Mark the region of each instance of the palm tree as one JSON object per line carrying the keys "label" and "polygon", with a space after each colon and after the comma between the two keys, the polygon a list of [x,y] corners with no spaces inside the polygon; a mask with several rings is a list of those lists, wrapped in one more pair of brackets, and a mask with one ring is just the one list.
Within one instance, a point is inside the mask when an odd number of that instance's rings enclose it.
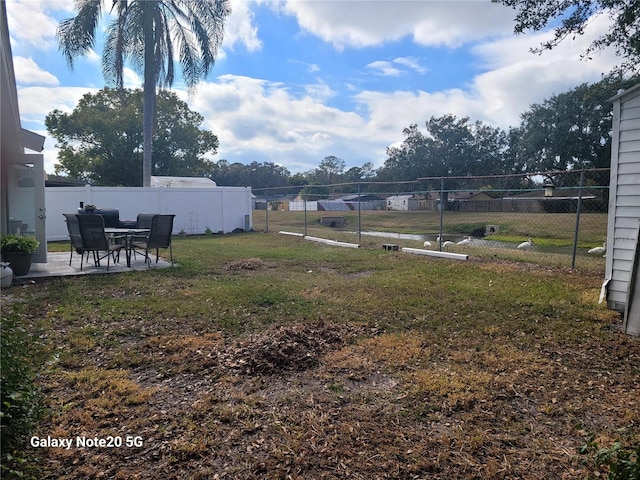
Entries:
{"label": "palm tree", "polygon": [[[230,13],[228,0],[112,0],[110,12],[116,15],[107,30],[102,60],[102,69],[105,80],[119,88],[123,87],[123,71],[126,60],[144,74],[143,151],[143,186],[149,186],[152,170],[152,140],[156,98],[156,86],[161,88],[170,87],[174,80],[174,57],[178,56],[185,84],[191,89],[212,70],[223,37],[225,20]],[[103,0],[76,0],[77,16],[61,21],[57,31],[58,44],[71,69],[75,58],[87,53],[94,45],[97,25],[105,9]]]}

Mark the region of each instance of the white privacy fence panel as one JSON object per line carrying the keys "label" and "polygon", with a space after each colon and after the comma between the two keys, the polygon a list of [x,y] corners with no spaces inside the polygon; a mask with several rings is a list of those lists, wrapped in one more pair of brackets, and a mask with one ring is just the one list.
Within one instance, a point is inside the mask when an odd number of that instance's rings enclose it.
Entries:
{"label": "white privacy fence panel", "polygon": [[63,213],[76,213],[81,203],[94,205],[98,208],[117,208],[120,213],[120,220],[135,220],[139,213],[175,214],[173,233],[202,234],[208,229],[215,233],[220,232],[229,233],[237,229],[249,230],[253,229],[252,218],[252,194],[250,187],[179,188],[106,187],[46,187],[45,192],[47,241],[67,240],[68,235]]}

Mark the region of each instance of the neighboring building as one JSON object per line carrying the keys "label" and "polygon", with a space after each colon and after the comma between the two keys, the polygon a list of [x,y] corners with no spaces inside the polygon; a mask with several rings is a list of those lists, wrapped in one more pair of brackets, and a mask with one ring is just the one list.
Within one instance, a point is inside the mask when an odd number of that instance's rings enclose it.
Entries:
{"label": "neighboring building", "polygon": [[213,188],[217,187],[217,183],[208,178],[202,177],[185,177],[163,176],[151,176],[150,185],[151,187],[180,188]]}
{"label": "neighboring building", "polygon": [[63,187],[84,186],[85,182],[78,180],[74,180],[67,177],[62,176],[52,175],[45,174],[45,187]]}
{"label": "neighboring building", "polygon": [[[447,201],[450,202],[457,201],[461,202],[468,201],[485,201],[492,200],[497,197],[490,194],[485,191],[447,191]],[[440,197],[440,192],[434,191],[429,192],[427,199],[431,201],[439,201]]]}
{"label": "neighboring building", "polygon": [[628,334],[640,335],[640,265],[638,241],[640,226],[640,83],[613,98],[613,114],[611,172],[608,222],[605,282],[607,297],[608,307],[625,313],[624,328]]}
{"label": "neighboring building", "polygon": [[420,202],[417,198],[416,200],[413,195],[395,195],[387,197],[386,202],[386,206],[387,210],[396,210],[401,211],[416,210],[420,210]]}
{"label": "neighboring building", "polygon": [[317,211],[350,211],[349,205],[341,200],[317,200]]}
{"label": "neighboring building", "polygon": [[499,199],[505,207],[504,211],[515,211],[537,213],[576,213],[581,198],[581,212],[606,212],[605,207],[606,203],[602,192],[594,191],[584,188],[580,192],[580,189],[575,187],[564,187],[556,188],[548,185],[532,191]]}
{"label": "neighboring building", "polygon": [[345,202],[350,210],[356,211],[361,210],[385,210],[385,198],[379,195],[365,193],[360,195],[356,194],[352,194],[340,197],[338,200]]}
{"label": "neighboring building", "polygon": [[0,151],[0,176],[1,180],[0,191],[0,234],[19,233],[33,235],[41,242],[37,253],[33,255],[33,262],[46,263],[45,193],[44,166],[43,155],[39,153],[26,154],[25,150],[40,152],[44,149],[44,137],[21,127],[17,92],[7,19],[5,1],[0,6],[0,108],[1,112]]}

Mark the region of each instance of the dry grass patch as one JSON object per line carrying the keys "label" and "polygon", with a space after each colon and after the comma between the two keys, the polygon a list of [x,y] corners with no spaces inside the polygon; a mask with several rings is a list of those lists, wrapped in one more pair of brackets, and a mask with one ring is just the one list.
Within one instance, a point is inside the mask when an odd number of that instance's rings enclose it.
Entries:
{"label": "dry grass patch", "polygon": [[420,369],[408,375],[408,379],[411,384],[412,395],[423,397],[427,404],[443,402],[442,406],[448,410],[454,410],[468,408],[475,402],[489,400],[492,395],[490,392],[495,376],[475,369],[459,367],[441,367],[437,368]]}
{"label": "dry grass patch", "polygon": [[372,361],[385,364],[391,367],[399,368],[412,368],[425,362],[429,359],[430,353],[430,346],[432,342],[427,335],[418,335],[411,333],[401,333],[399,334],[382,334],[378,336],[365,339],[361,342],[367,354]]}
{"label": "dry grass patch", "polygon": [[[108,370],[89,368],[74,372],[68,372],[63,380],[69,382],[69,386],[78,393],[68,399],[79,407],[88,409],[94,415],[113,415],[120,411],[126,411],[129,406],[139,405],[147,402],[156,390],[142,387],[130,379],[127,370]],[[82,397],[82,404],[78,404]]]}
{"label": "dry grass patch", "polygon": [[104,436],[114,433],[141,435],[145,444],[138,449],[98,450],[30,449],[26,452],[40,468],[42,480],[100,478],[257,480],[262,479],[528,479],[577,479],[607,475],[577,449],[593,436],[604,448],[619,440],[626,449],[640,440],[637,394],[640,389],[640,342],[619,332],[616,315],[590,302],[601,281],[589,273],[551,267],[471,260],[463,264],[363,249],[345,251],[288,238],[248,235],[176,239],[175,252],[181,267],[162,271],[45,282],[23,288],[25,319],[42,319],[47,329],[42,339],[61,360],[44,368],[39,379],[52,413],[41,425],[39,434]]}

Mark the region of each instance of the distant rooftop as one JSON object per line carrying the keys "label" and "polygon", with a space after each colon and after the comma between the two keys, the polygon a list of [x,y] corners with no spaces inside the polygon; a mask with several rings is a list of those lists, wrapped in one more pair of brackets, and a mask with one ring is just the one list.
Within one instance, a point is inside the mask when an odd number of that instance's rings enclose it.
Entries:
{"label": "distant rooftop", "polygon": [[208,178],[200,177],[184,177],[162,176],[151,176],[151,181],[150,183],[151,187],[163,187],[186,188],[212,188],[217,186],[216,182]]}

